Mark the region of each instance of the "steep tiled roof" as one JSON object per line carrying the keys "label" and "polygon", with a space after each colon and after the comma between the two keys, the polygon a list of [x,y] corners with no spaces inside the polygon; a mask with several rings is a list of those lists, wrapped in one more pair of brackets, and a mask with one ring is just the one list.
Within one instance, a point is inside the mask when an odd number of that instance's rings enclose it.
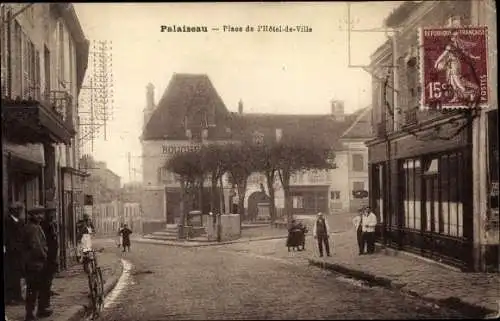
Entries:
{"label": "steep tiled roof", "polygon": [[372,137],[371,120],[371,107],[367,107],[360,110],[356,113],[357,117],[345,131],[341,136],[341,139],[368,139]]}
{"label": "steep tiled roof", "polygon": [[335,149],[341,135],[356,118],[351,115],[347,115],[344,121],[339,121],[330,115],[296,115],[274,114],[240,114],[232,113],[233,138],[240,140],[250,139],[255,135],[261,134],[265,140],[276,140],[276,129],[281,129],[282,140],[312,140],[318,143],[325,144]]}
{"label": "steep tiled roof", "polygon": [[196,131],[202,123],[209,128],[209,136],[213,139],[225,139],[228,133],[225,127],[229,113],[221,98],[219,96],[207,75],[199,74],[174,74],[150,119],[144,129],[142,137],[145,140],[150,140],[169,139],[173,140],[180,139],[186,139],[186,133],[185,128],[191,128],[193,132],[193,136],[200,135]]}

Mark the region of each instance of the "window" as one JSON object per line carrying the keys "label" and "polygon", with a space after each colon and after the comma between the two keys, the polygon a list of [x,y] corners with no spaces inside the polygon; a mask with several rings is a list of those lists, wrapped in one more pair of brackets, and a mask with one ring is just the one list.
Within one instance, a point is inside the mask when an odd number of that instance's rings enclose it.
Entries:
{"label": "window", "polygon": [[364,186],[364,182],[362,181],[357,181],[353,182],[353,191],[361,191],[365,190]]}
{"label": "window", "polygon": [[439,214],[439,223],[439,229],[434,230],[443,234],[458,237],[462,237],[463,221],[462,205],[459,188],[460,184],[461,173],[459,165],[460,161],[460,153],[454,153],[452,154],[441,156],[439,160],[439,183],[441,195],[440,196],[441,204]]}
{"label": "window", "polygon": [[39,55],[36,50],[34,45],[24,32],[18,22],[14,21],[13,26],[12,53],[12,93],[14,98],[18,96],[25,99],[29,97],[37,99],[39,98],[38,91],[37,89],[39,84]]}
{"label": "window", "polygon": [[301,195],[297,196],[293,196],[292,199],[293,204],[293,208],[304,208],[303,196],[299,196]]}
{"label": "window", "polygon": [[[1,97],[5,97],[7,94],[7,54],[6,52],[7,48],[6,44],[7,40],[7,29],[3,24],[0,29],[0,69],[1,75],[0,79],[1,83]],[[4,11],[5,9],[3,5],[0,10],[2,11],[0,16],[4,17]]]}
{"label": "window", "polygon": [[64,41],[64,32],[63,23],[59,21],[58,28],[58,53],[59,57],[58,66],[58,73],[59,71],[58,77],[59,82],[64,84],[65,82],[65,62]]}
{"label": "window", "polygon": [[419,159],[408,159],[403,161],[403,189],[404,187],[403,195],[404,217],[404,226],[413,229],[420,229],[421,227],[420,189],[421,179],[421,164]]}
{"label": "window", "polygon": [[362,154],[353,154],[352,157],[352,170],[355,171],[359,172],[364,171],[364,158]]}
{"label": "window", "polygon": [[330,198],[333,200],[339,200],[340,198],[340,191],[331,191],[330,194]]}
{"label": "window", "polygon": [[276,128],[276,140],[277,142],[281,141],[282,135],[282,129],[280,128]]}
{"label": "window", "polygon": [[13,98],[22,96],[22,81],[23,77],[22,58],[22,38],[23,40],[22,32],[20,24],[16,21],[14,21],[13,26],[12,53],[12,94]]}

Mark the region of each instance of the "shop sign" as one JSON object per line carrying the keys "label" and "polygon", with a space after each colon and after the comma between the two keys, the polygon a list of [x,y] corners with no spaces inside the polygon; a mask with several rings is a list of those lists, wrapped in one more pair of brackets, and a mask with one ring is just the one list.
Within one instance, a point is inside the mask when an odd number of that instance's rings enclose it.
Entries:
{"label": "shop sign", "polygon": [[162,145],[162,154],[166,154],[170,155],[179,153],[190,152],[198,150],[201,148],[201,145]]}
{"label": "shop sign", "polygon": [[422,90],[421,105],[424,109],[449,108],[485,107],[489,101],[488,93],[487,42],[487,27],[479,27],[465,26],[452,28],[420,28],[419,33],[420,55],[420,82]]}

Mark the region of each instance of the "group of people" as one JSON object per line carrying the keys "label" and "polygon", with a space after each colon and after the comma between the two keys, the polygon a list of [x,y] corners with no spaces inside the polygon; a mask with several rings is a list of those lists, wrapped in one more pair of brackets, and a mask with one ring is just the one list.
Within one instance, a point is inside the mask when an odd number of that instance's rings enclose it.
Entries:
{"label": "group of people", "polygon": [[[28,219],[26,223],[25,218],[25,209],[22,203],[17,202],[9,205],[8,215],[5,219],[4,242],[5,292],[5,303],[9,305],[25,303],[26,321],[35,320],[35,307],[38,303],[36,316],[40,318],[48,317],[53,314],[50,308],[50,297],[58,294],[51,291],[52,282],[58,267],[57,256],[58,251],[57,226],[55,219],[55,209],[37,206],[27,211]],[[26,301],[22,296],[21,279],[26,281]]]}
{"label": "group of people", "polygon": [[[354,217],[353,222],[357,235],[357,239],[359,250],[359,255],[370,254],[375,253],[375,231],[377,223],[377,218],[370,207],[364,207],[359,210],[358,215]],[[322,212],[318,213],[313,226],[313,236],[317,243],[320,257],[322,257],[325,251],[327,256],[331,256],[330,245],[330,237],[331,231],[327,220]],[[287,241],[287,245],[288,249],[295,247],[300,250],[300,244],[303,251],[305,248],[305,233],[307,232],[307,228],[295,220],[293,220],[289,230],[289,235]]]}
{"label": "group of people", "polygon": [[357,216],[353,218],[353,223],[357,233],[357,239],[359,250],[359,255],[369,254],[373,254],[375,250],[375,230],[377,223],[377,217],[373,212],[370,207],[363,207],[359,212]]}
{"label": "group of people", "polygon": [[[25,321],[31,321],[37,318],[44,318],[52,315],[51,304],[51,296],[59,295],[51,290],[54,277],[58,270],[58,254],[59,250],[56,214],[56,209],[36,206],[26,212],[24,204],[20,202],[15,202],[9,205],[7,218],[5,217],[4,242],[5,291],[4,296],[6,305],[25,304]],[[93,225],[88,215],[84,216],[77,224],[77,241],[84,249],[92,246],[90,236],[93,232]],[[21,280],[25,279],[26,289],[26,299],[23,298]]]}

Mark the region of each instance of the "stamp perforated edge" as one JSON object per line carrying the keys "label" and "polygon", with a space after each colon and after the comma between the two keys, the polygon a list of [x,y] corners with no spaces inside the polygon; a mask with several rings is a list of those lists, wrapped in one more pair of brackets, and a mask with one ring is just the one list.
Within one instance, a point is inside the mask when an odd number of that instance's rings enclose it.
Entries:
{"label": "stamp perforated edge", "polygon": [[[485,53],[486,73],[488,81],[487,85],[488,97],[488,102],[491,98],[490,91],[489,77],[490,78],[489,68],[488,29],[487,25],[469,25],[465,26],[461,26],[457,28],[449,27],[436,27],[432,26],[426,27],[419,27],[418,30],[419,59],[419,82],[421,87],[421,91],[419,109],[425,111],[433,110],[437,109],[425,104],[425,73],[424,69],[425,61],[424,57],[425,53],[424,46],[424,38],[423,34],[425,30],[454,29],[468,28],[473,29],[484,29],[485,33]],[[439,109],[466,110],[470,110],[471,106],[441,105]],[[478,103],[477,108],[488,108],[489,102],[485,103],[479,104]]]}

